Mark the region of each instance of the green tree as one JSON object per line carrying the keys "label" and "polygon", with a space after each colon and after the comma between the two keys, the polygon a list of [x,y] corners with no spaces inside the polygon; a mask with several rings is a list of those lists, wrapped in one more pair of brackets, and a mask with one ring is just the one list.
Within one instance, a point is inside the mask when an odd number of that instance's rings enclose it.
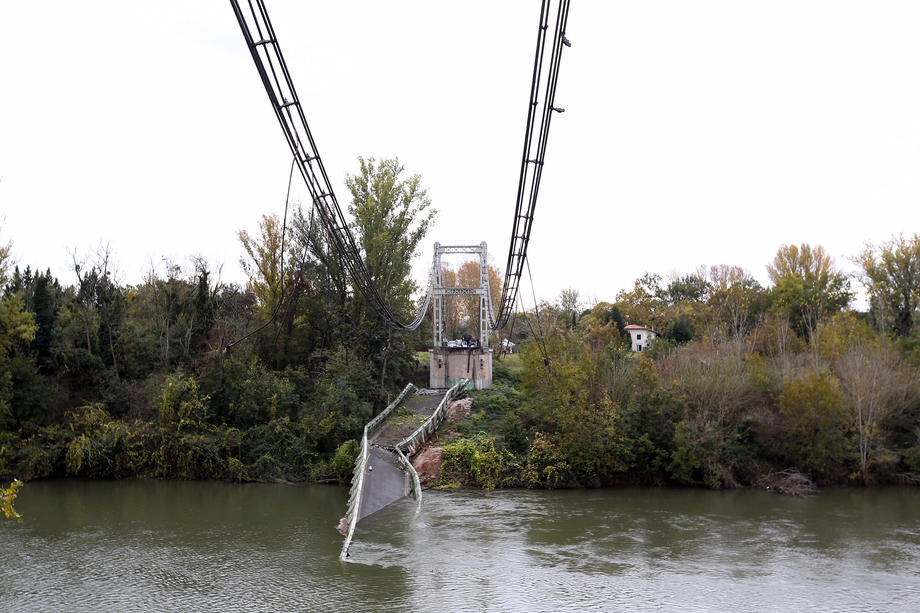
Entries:
{"label": "green tree", "polygon": [[532,393],[541,413],[541,428],[547,440],[582,484],[598,485],[610,479],[614,473],[625,470],[627,466],[628,445],[623,432],[619,407],[614,403],[604,383],[603,373],[615,354],[618,334],[613,326],[606,325],[597,332],[606,332],[606,341],[587,343],[574,331],[564,330],[547,340],[546,347],[551,367],[548,373],[541,356],[532,344],[525,345],[521,352],[525,368],[523,382],[526,389]]}
{"label": "green tree", "polygon": [[672,279],[665,290],[664,293],[667,299],[673,306],[684,302],[706,302],[712,288],[710,283],[700,274],[689,274]]}
{"label": "green tree", "polygon": [[830,373],[813,371],[803,376],[786,382],[779,397],[780,415],[786,430],[781,438],[784,456],[800,470],[825,475],[841,471],[847,447],[846,432],[847,418],[843,403],[843,396],[836,381]]}
{"label": "green tree", "polygon": [[813,247],[807,244],[781,246],[771,265],[767,266],[769,275],[774,284],[773,293],[773,308],[787,318],[799,335],[812,341],[813,334],[821,320],[827,316],[839,311],[848,305],[852,296],[846,276],[837,271],[830,256],[821,245]]}
{"label": "green tree", "polygon": [[749,332],[757,318],[768,307],[765,290],[749,273],[740,267],[724,265],[711,266],[709,273],[710,293],[708,304],[711,321],[716,329],[724,331],[727,336],[740,337]]}
{"label": "green tree", "polygon": [[[366,267],[383,300],[399,315],[407,320],[415,305],[412,296],[417,288],[411,276],[411,261],[428,232],[436,214],[419,175],[404,177],[405,169],[398,159],[384,159],[378,163],[376,159],[359,157],[359,173],[347,176],[346,183],[353,199],[348,209],[353,218],[351,226],[363,255]],[[363,338],[366,355],[379,363],[381,395],[388,374],[392,356],[398,357],[400,363],[407,363],[411,356],[411,349],[404,334],[395,336],[392,328],[383,325],[369,310],[362,296],[357,296],[355,330]]]}
{"label": "green tree", "polygon": [[52,366],[54,329],[58,316],[62,295],[62,291],[56,279],[52,277],[49,269],[45,274],[40,274],[35,276],[32,311],[34,312],[37,327],[35,337],[32,346],[35,352],[38,366],[43,369],[48,369]]}
{"label": "green tree", "polygon": [[637,324],[644,325],[653,329],[666,329],[668,314],[668,304],[664,291],[661,287],[661,275],[647,273],[635,281],[633,289],[629,291],[622,291],[617,294],[617,306],[628,324]]}
{"label": "green tree", "polygon": [[694,338],[695,332],[694,328],[688,316],[684,315],[674,321],[665,333],[664,337],[679,344],[689,342]]}
{"label": "green tree", "polygon": [[255,294],[266,313],[273,313],[281,297],[282,263],[282,253],[281,249],[283,226],[277,215],[263,215],[260,225],[260,237],[254,237],[245,230],[240,230],[238,236],[248,256],[240,259],[240,263],[249,278],[249,289]]}
{"label": "green tree", "polygon": [[[36,328],[34,316],[26,310],[24,301],[21,292],[4,291],[4,295],[0,299],[0,360],[5,357],[15,342],[30,342],[35,338]],[[0,245],[0,286],[6,287],[9,280],[10,245]]]}
{"label": "green tree", "polygon": [[0,245],[0,287],[5,288],[0,301],[0,429],[11,426],[14,418],[12,402],[14,395],[14,364],[11,358],[11,349],[17,344],[28,345],[34,339],[37,328],[33,314],[26,310],[22,291],[10,292],[7,286],[9,281],[10,245]]}
{"label": "green tree", "polygon": [[879,327],[885,331],[892,331],[901,336],[908,336],[914,327],[916,314],[920,305],[920,235],[915,234],[906,239],[902,234],[878,246],[869,245],[854,259],[862,268],[861,280],[870,297],[872,313]]}

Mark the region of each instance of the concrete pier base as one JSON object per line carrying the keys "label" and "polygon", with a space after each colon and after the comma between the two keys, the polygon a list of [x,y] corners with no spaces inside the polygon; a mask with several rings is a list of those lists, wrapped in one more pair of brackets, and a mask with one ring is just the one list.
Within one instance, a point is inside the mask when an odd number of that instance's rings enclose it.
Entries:
{"label": "concrete pier base", "polygon": [[429,388],[448,388],[456,384],[459,379],[466,378],[471,380],[469,388],[474,389],[486,389],[492,387],[492,349],[479,347],[437,347],[429,350],[430,381]]}

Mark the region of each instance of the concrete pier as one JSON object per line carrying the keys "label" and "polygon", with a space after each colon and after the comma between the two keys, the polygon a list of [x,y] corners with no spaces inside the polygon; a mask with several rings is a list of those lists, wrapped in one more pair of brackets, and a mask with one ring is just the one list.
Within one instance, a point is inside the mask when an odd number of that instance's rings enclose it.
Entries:
{"label": "concrete pier", "polygon": [[466,378],[470,380],[469,389],[486,389],[492,387],[492,349],[488,347],[449,347],[443,346],[429,349],[429,360],[430,372],[429,387],[436,389],[453,387],[460,379]]}

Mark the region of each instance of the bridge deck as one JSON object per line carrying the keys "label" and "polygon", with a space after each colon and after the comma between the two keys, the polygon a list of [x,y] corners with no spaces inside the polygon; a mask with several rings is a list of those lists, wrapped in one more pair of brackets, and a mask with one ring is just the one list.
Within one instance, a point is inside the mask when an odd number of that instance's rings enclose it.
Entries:
{"label": "bridge deck", "polygon": [[370,443],[384,447],[393,446],[414,432],[434,411],[443,398],[443,394],[420,394],[416,392],[404,401],[403,405],[388,419],[386,424],[371,438]]}
{"label": "bridge deck", "polygon": [[408,495],[410,489],[409,476],[403,469],[396,453],[385,448],[394,446],[411,434],[434,412],[443,397],[443,393],[430,394],[424,389],[407,397],[401,406],[369,441],[370,446],[368,462],[364,470],[364,497],[358,517],[361,519]]}

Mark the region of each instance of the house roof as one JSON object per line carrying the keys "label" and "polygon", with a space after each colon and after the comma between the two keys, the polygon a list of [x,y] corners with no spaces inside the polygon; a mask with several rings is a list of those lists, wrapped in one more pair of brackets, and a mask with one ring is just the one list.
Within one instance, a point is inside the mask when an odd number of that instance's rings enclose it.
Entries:
{"label": "house roof", "polygon": [[624,329],[627,330],[645,330],[648,329],[644,326],[643,326],[632,324],[629,325],[626,325]]}

